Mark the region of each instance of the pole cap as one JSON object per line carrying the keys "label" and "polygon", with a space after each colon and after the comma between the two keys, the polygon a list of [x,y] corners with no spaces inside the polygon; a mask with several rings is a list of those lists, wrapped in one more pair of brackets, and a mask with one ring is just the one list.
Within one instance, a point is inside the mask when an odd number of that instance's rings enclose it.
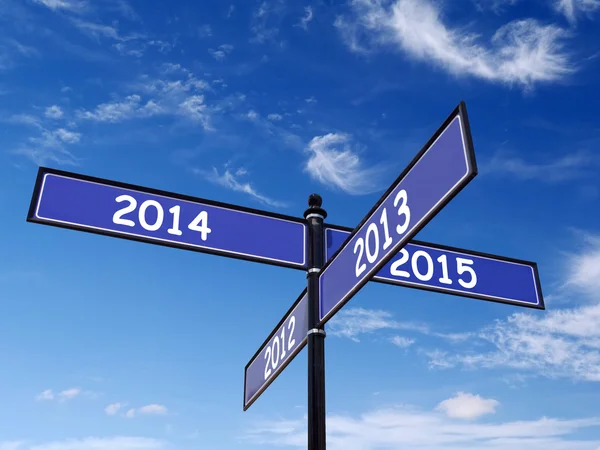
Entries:
{"label": "pole cap", "polygon": [[303,213],[305,218],[310,214],[320,214],[324,220],[327,216],[326,212],[322,207],[321,209],[322,203],[322,198],[318,193],[314,193],[309,196],[308,201],[309,208]]}

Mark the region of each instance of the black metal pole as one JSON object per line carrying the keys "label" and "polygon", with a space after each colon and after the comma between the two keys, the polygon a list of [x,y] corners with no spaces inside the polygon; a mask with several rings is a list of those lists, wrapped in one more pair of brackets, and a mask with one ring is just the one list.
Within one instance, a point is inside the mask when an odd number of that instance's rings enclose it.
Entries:
{"label": "black metal pole", "polygon": [[325,382],[325,361],[324,348],[325,330],[316,326],[319,321],[319,292],[318,283],[319,273],[324,263],[325,252],[324,243],[324,230],[323,223],[328,214],[321,208],[322,198],[317,194],[310,194],[308,201],[309,207],[303,215],[308,222],[308,266],[307,273],[308,313],[308,335],[307,339],[308,347],[308,450],[326,450]]}

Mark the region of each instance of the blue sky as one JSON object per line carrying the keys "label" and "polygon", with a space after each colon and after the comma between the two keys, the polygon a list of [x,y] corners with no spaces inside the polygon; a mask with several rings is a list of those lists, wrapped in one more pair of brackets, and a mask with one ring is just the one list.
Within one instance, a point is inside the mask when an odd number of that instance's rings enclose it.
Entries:
{"label": "blue sky", "polygon": [[301,217],[309,193],[320,192],[332,224],[355,226],[461,99],[467,104],[480,174],[417,237],[422,240],[538,262],[547,311],[537,311],[370,282],[329,324],[326,351],[329,449],[600,449],[600,227],[599,84],[600,0],[462,0],[246,1],[0,0],[0,203],[3,218],[0,239],[0,357],[0,450],[292,449],[306,447],[306,350],[301,353],[247,412],[242,412],[243,367],[305,286],[303,272],[25,223],[38,165],[47,166]]}

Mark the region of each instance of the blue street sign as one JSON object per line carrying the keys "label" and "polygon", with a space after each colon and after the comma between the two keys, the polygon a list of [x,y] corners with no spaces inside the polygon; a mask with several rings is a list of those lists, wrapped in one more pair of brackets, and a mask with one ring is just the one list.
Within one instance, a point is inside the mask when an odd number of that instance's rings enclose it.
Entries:
{"label": "blue street sign", "polygon": [[295,218],[142,187],[40,167],[27,220],[33,222],[173,247],[300,269],[305,269],[307,227],[303,220]]}
{"label": "blue street sign", "polygon": [[307,342],[307,292],[306,287],[293,305],[249,362],[245,367],[244,384],[244,412],[257,399],[305,346]]}
{"label": "blue street sign", "polygon": [[476,176],[477,170],[465,106],[462,102],[455,110],[351,234],[347,240],[325,265],[319,277],[319,300],[320,326],[328,320],[379,270],[467,184]]}
{"label": "blue street sign", "polygon": [[[484,300],[540,309],[545,309],[538,270],[536,263],[412,240],[386,264],[381,268],[371,280],[391,284],[433,291]],[[326,225],[325,238],[326,258],[330,259],[351,233],[351,229]]]}

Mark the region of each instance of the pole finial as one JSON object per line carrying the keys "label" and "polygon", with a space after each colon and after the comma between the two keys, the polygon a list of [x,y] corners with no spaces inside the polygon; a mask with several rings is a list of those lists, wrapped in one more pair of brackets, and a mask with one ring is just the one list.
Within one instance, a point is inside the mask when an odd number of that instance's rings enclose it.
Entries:
{"label": "pole finial", "polygon": [[309,214],[317,214],[323,217],[323,219],[327,217],[327,213],[322,207],[322,197],[318,194],[314,193],[309,196],[308,201],[309,208],[305,211],[304,215],[305,219]]}
{"label": "pole finial", "polygon": [[322,205],[322,198],[319,194],[315,193],[314,193],[310,195],[308,199],[308,203],[309,207],[314,208],[320,208]]}

